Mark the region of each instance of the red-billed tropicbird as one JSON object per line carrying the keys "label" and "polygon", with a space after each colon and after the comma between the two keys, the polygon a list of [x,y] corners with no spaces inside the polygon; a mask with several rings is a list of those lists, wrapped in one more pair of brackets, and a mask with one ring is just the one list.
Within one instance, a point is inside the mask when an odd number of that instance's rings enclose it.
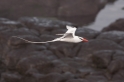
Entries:
{"label": "red-billed tropicbird", "polygon": [[30,41],[20,37],[16,36],[11,36],[14,37],[15,37],[23,40],[29,43],[43,43],[54,42],[59,41],[68,42],[75,43],[84,42],[88,42],[88,40],[82,37],[76,36],[75,37],[75,32],[77,28],[76,27],[68,26],[69,25],[66,26],[67,30],[65,34],[56,34],[59,35],[63,35],[63,36],[50,41],[42,42],[36,42]]}

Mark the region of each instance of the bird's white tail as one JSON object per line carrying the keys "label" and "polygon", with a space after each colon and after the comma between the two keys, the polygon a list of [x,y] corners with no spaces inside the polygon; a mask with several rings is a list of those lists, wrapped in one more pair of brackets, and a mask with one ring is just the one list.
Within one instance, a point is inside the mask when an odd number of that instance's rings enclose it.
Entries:
{"label": "bird's white tail", "polygon": [[65,35],[63,34],[55,34],[58,35]]}
{"label": "bird's white tail", "polygon": [[11,37],[15,37],[25,41],[29,43],[45,43],[58,41],[60,40],[58,38],[50,41],[42,42],[38,42],[30,41],[20,37],[16,36],[13,36]]}

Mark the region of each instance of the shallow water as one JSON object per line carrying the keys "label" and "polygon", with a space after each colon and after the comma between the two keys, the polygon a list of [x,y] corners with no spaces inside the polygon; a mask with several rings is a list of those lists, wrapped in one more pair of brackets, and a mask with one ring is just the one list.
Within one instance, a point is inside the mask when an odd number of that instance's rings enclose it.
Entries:
{"label": "shallow water", "polygon": [[109,25],[113,22],[120,18],[124,18],[124,8],[123,10],[124,6],[124,0],[117,0],[116,2],[109,4],[108,4],[100,11],[95,20],[93,23],[87,26],[84,26],[90,28],[91,28],[95,30],[100,31],[105,27]]}

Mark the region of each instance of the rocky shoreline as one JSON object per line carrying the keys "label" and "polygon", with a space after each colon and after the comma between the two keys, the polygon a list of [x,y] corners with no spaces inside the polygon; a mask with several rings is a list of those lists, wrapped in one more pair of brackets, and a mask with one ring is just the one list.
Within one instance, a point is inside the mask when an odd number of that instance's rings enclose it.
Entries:
{"label": "rocky shoreline", "polygon": [[78,27],[77,32],[76,30],[76,35],[82,36],[90,40],[86,43],[80,43],[76,44],[72,43],[59,42],[43,44],[31,44],[27,43],[24,41],[17,38],[12,38],[12,36],[17,36],[33,41],[45,41],[53,39],[59,36],[55,35],[55,34],[60,33],[64,33],[66,30],[65,25],[75,25],[71,23],[54,19],[39,18],[33,17],[24,17],[22,18],[21,18],[17,21],[13,21],[8,19],[2,18],[0,18],[0,72],[1,76],[0,82],[123,82],[124,80],[124,32],[121,30],[124,30],[123,25],[124,27],[124,19],[120,19],[119,22],[117,21],[104,29],[101,32],[97,31],[87,28]]}

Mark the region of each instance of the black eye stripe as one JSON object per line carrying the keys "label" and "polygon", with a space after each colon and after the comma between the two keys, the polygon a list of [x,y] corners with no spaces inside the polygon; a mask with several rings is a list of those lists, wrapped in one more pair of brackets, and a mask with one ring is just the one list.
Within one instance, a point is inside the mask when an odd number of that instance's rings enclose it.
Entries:
{"label": "black eye stripe", "polygon": [[80,40],[83,40],[81,39],[83,38],[79,37]]}

